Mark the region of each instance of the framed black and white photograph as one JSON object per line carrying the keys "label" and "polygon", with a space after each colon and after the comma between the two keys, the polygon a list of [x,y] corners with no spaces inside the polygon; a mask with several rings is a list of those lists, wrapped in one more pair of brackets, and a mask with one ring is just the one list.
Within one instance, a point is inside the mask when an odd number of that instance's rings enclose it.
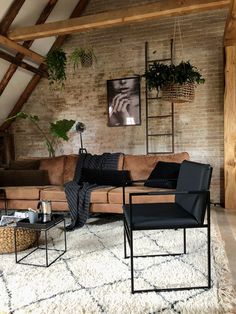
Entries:
{"label": "framed black and white photograph", "polygon": [[130,77],[110,80],[107,81],[108,111],[108,126],[113,127],[118,126],[141,125],[141,116],[140,93],[140,79],[139,75],[134,77]]}

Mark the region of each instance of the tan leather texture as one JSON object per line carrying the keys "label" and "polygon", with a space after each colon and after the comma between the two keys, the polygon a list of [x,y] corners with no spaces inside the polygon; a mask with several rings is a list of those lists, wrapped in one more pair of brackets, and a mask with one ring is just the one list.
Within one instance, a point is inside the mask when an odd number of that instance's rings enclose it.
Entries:
{"label": "tan leather texture", "polygon": [[129,170],[130,172],[131,180],[146,180],[156,165],[158,161],[173,162],[181,163],[184,160],[188,160],[190,155],[186,152],[182,152],[184,153],[179,153],[168,155],[125,155],[124,158],[124,170]]}
{"label": "tan leather texture", "polygon": [[[166,195],[162,196],[157,195],[159,196],[134,196],[132,202],[135,203],[153,203],[160,202],[158,203],[167,202],[174,202],[175,197],[172,195]],[[129,186],[125,188],[125,202],[129,204],[129,193],[140,192],[147,192],[162,191],[166,191],[166,190],[167,189],[155,188],[151,188],[144,186]],[[123,199],[122,188],[116,188],[109,192],[108,196],[108,200],[110,204],[121,204],[123,203]],[[172,190],[167,190],[167,191],[171,191]]]}
{"label": "tan leather texture", "polygon": [[8,208],[18,210],[27,210],[29,208],[37,209],[38,200],[25,200],[11,199],[13,200],[8,200]]}
{"label": "tan leather texture", "polygon": [[34,187],[22,186],[18,186],[16,187],[4,187],[4,188],[6,192],[6,197],[7,199],[18,200],[38,200],[39,198],[40,187],[36,186]]}
{"label": "tan leather texture", "polygon": [[69,156],[65,156],[65,162],[64,171],[63,182],[65,183],[73,180],[74,176],[74,174],[77,162],[79,157],[77,156],[79,155],[67,155]]}
{"label": "tan leather texture", "polygon": [[123,213],[122,204],[110,204],[92,203],[90,206],[90,212],[95,213]]}
{"label": "tan leather texture", "polygon": [[50,184],[55,185],[63,185],[64,181],[63,180],[64,169],[65,161],[65,156],[57,156],[59,157],[46,158],[41,160],[39,169],[42,170],[46,170],[49,172],[48,173]]}

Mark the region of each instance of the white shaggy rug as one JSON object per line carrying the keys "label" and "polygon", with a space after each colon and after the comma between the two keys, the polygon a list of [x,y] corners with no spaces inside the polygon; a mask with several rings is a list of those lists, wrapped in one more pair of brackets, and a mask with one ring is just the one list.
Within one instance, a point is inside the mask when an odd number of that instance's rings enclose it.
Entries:
{"label": "white shaggy rug", "polygon": [[[76,314],[83,313],[87,314],[98,313],[124,314],[165,313],[233,313],[234,292],[230,280],[229,271],[222,240],[217,226],[212,226],[212,290],[194,290],[178,292],[149,293],[132,295],[130,291],[130,260],[123,258],[123,227],[120,218],[106,216],[102,218],[91,218],[84,228],[67,233],[68,252],[48,268],[15,264],[14,254],[0,255],[0,313],[34,313]],[[206,236],[205,229],[187,231],[187,254],[182,256],[170,257],[140,258],[135,260],[136,277],[135,288],[151,288],[155,286],[166,286],[181,283],[185,285],[206,284]],[[153,253],[181,252],[183,248],[182,239],[182,231],[172,231],[144,232],[135,234],[135,249],[137,253]],[[61,229],[56,229],[51,236],[56,237],[51,244],[56,247],[63,245],[63,233]],[[40,250],[40,256],[30,256],[31,261],[43,262],[45,258]]]}

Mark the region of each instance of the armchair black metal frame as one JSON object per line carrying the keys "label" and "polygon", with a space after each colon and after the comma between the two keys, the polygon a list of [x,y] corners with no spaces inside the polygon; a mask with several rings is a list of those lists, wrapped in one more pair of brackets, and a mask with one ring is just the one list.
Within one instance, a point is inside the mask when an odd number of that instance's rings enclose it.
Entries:
{"label": "armchair black metal frame", "polygon": [[[178,191],[178,184],[176,191],[165,191],[145,192],[129,193],[129,204],[125,204],[125,186],[123,186],[123,198],[124,220],[124,257],[128,259],[127,250],[127,239],[130,248],[131,274],[131,292],[134,293],[157,291],[155,292],[197,289],[211,289],[211,248],[210,244],[211,240],[210,231],[210,196],[209,187],[211,178],[212,168],[208,165],[204,165],[209,167],[207,189],[187,191],[186,190]],[[134,285],[134,258],[139,257],[171,256],[183,255],[187,253],[186,246],[186,229],[190,229],[193,228],[207,228],[207,264],[208,276],[206,285],[179,287],[158,288],[150,289],[143,289],[135,290]],[[153,196],[156,195],[174,195],[178,197],[195,197],[195,203],[197,203],[196,198],[197,197],[203,198],[203,208],[205,205],[205,210],[201,217],[201,221],[197,221],[191,220],[191,213],[185,223],[172,222],[159,224],[151,224],[151,225],[145,224],[135,223],[136,215],[135,211],[142,212],[142,209],[151,210],[153,216],[153,206],[155,206],[158,214],[158,206],[164,206],[160,203],[155,204],[151,203],[141,204],[133,203],[133,198],[143,196]],[[144,255],[134,255],[133,236],[133,231],[150,230],[157,230],[159,229],[174,230],[179,229],[183,229],[183,253]],[[204,223],[205,212],[206,211],[207,220]],[[171,205],[171,203],[164,203]]]}

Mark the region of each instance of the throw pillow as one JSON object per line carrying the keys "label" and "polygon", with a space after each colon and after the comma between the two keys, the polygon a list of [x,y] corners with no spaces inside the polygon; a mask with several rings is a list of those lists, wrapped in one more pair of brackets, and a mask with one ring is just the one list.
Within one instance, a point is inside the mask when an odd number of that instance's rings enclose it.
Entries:
{"label": "throw pillow", "polygon": [[125,182],[130,179],[129,172],[129,171],[116,170],[100,169],[94,169],[82,168],[82,172],[81,176],[80,183],[84,182],[88,182],[92,184],[104,185],[117,186],[123,186]]}
{"label": "throw pillow", "polygon": [[152,187],[157,187],[161,188],[174,189],[176,188],[180,167],[180,163],[169,162],[165,162],[159,161],[144,184],[145,186]]}

